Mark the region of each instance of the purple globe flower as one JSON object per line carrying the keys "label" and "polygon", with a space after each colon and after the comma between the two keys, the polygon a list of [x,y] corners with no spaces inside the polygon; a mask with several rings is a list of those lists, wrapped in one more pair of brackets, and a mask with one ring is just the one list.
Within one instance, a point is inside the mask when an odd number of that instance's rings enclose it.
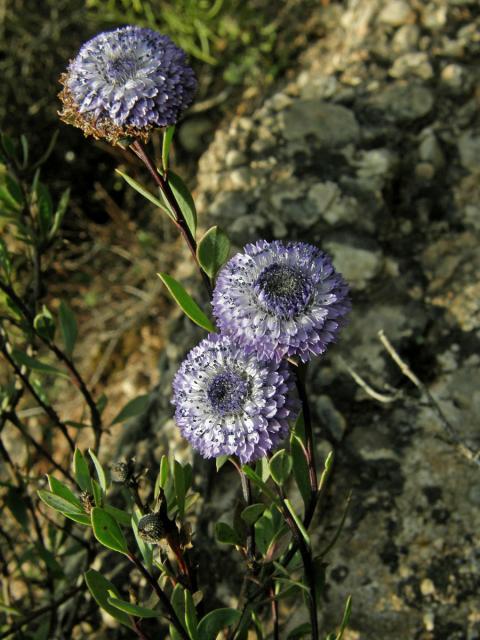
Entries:
{"label": "purple globe flower", "polygon": [[348,287],[342,276],[335,271],[330,257],[312,245],[298,242],[259,241],[245,247],[244,252],[236,255],[223,267],[218,276],[212,302],[217,324],[222,333],[230,335],[236,344],[241,345],[249,353],[254,353],[261,359],[273,358],[278,361],[285,357],[298,356],[304,363],[314,355],[320,355],[334,339],[350,307],[348,296]]}
{"label": "purple globe flower", "polygon": [[192,102],[197,83],[192,69],[187,65],[185,52],[174,44],[168,37],[149,29],[132,26],[125,26],[109,32],[101,33],[85,43],[60,79],[65,88],[59,95],[63,103],[63,109],[60,115],[63,120],[81,128],[85,134],[115,142],[120,138],[129,136],[146,140],[151,129],[175,124],[183,112]]}
{"label": "purple globe flower", "polygon": [[249,355],[228,337],[211,334],[196,347],[190,351],[177,373],[173,383],[174,394],[172,401],[176,408],[175,419],[183,435],[202,456],[208,458],[224,455],[237,455],[243,464],[260,458],[279,444],[288,433],[288,420],[295,417],[297,404],[294,394],[294,385],[286,362],[260,361],[253,355]]}

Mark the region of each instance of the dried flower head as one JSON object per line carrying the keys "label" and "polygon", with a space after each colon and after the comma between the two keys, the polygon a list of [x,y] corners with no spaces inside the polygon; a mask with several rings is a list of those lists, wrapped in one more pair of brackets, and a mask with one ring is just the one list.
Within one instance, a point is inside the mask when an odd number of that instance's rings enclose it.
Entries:
{"label": "dried flower head", "polygon": [[159,542],[166,538],[167,534],[167,528],[163,519],[159,513],[150,513],[141,517],[138,523],[138,534],[140,538],[149,543],[153,543],[154,544]]}
{"label": "dried flower head", "polygon": [[314,355],[320,355],[334,339],[345,316],[351,308],[348,298],[348,287],[342,276],[335,271],[330,257],[312,245],[298,242],[260,241],[246,246],[243,253],[236,254],[219,273],[213,297],[213,308],[219,329],[224,333],[230,335],[235,343],[243,346],[248,353],[254,353],[262,359],[298,356],[304,363]]}
{"label": "dried flower head", "polygon": [[174,124],[186,108],[191,104],[196,88],[196,80],[192,69],[187,65],[185,52],[174,44],[168,37],[146,28],[126,26],[109,32],[101,33],[85,43],[60,79],[64,87],[59,95],[63,105],[60,115],[64,121],[82,129],[86,135],[103,138],[115,143],[121,138],[130,137],[146,139],[153,128],[164,127]]}
{"label": "dried flower head", "polygon": [[228,337],[211,334],[189,353],[177,373],[173,385],[173,403],[176,407],[175,417],[183,435],[203,457],[208,458],[224,455],[237,455],[243,464],[260,458],[278,445],[288,432],[288,421],[296,413],[296,403],[293,397],[293,384],[286,362],[278,363],[271,361],[259,361],[255,356],[246,354],[244,350]]}

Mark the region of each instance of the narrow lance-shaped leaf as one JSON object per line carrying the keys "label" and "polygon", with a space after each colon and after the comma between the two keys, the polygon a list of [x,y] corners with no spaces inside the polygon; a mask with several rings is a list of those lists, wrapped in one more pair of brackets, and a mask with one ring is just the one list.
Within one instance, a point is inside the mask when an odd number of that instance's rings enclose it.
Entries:
{"label": "narrow lance-shaped leaf", "polygon": [[177,502],[179,517],[183,519],[185,507],[185,502],[186,486],[184,474],[184,470],[181,464],[176,460],[174,460],[174,465],[173,470],[175,491]]}
{"label": "narrow lance-shaped leaf", "polygon": [[94,464],[100,486],[103,492],[106,493],[108,485],[106,474],[100,462],[94,452],[89,448],[88,452]]}
{"label": "narrow lance-shaped leaf", "polygon": [[164,273],[159,273],[157,274],[167,288],[169,292],[180,307],[191,320],[204,329],[209,332],[215,332],[215,327],[198,305],[185,290],[182,285],[169,275]]}
{"label": "narrow lance-shaped leaf", "polygon": [[197,217],[195,205],[192,197],[188,188],[180,177],[172,171],[169,171],[168,176],[168,183],[175,197],[175,199],[184,217],[192,236],[195,238],[197,222]]}
{"label": "narrow lance-shaped leaf", "polygon": [[292,433],[290,443],[291,454],[293,463],[293,471],[296,483],[298,487],[305,505],[309,504],[311,497],[311,491],[309,475],[309,471],[306,452],[304,445],[298,436]]}
{"label": "narrow lance-shaped leaf", "polygon": [[112,605],[108,602],[109,592],[115,594],[116,597],[120,597],[114,585],[97,571],[90,569],[84,575],[88,588],[98,605],[123,625],[133,629],[133,624],[129,616],[125,613]]}
{"label": "narrow lance-shaped leaf", "polygon": [[163,135],[162,150],[162,165],[164,172],[168,172],[169,162],[170,150],[175,130],[175,125],[167,127]]}
{"label": "narrow lance-shaped leaf", "polygon": [[93,492],[90,475],[89,467],[87,462],[81,451],[77,448],[74,453],[73,464],[75,478],[78,484],[82,491],[86,491],[91,494],[93,494]]}
{"label": "narrow lance-shaped leaf", "polygon": [[164,612],[158,610],[154,610],[134,604],[116,597],[113,591],[110,591],[107,602],[116,609],[129,615],[141,618],[151,618],[165,616]]}
{"label": "narrow lance-shaped leaf", "polygon": [[70,357],[73,353],[78,333],[77,323],[73,312],[66,302],[61,301],[59,312],[59,317],[62,337],[66,352]]}
{"label": "narrow lance-shaped leaf", "polygon": [[53,239],[57,233],[60,227],[67,209],[70,198],[70,188],[67,188],[62,194],[58,205],[53,218],[53,222],[48,235],[49,240]]}
{"label": "narrow lance-shaped leaf", "polygon": [[191,640],[199,640],[198,627],[198,622],[197,615],[194,602],[190,591],[186,590],[184,591],[185,603],[185,621],[187,629]]}
{"label": "narrow lance-shaped leaf", "polygon": [[37,493],[41,500],[48,506],[59,512],[66,517],[80,524],[90,526],[91,524],[90,517],[79,507],[62,497],[44,490],[39,490]]}
{"label": "narrow lance-shaped leaf", "polygon": [[70,490],[71,489],[53,476],[47,474],[47,477],[51,491],[56,495],[62,497],[73,505],[79,510],[82,511],[82,507],[79,498]]}
{"label": "narrow lance-shaped leaf", "polygon": [[230,249],[230,242],[227,235],[217,226],[212,226],[205,234],[198,243],[197,250],[197,257],[201,267],[210,278],[214,278],[216,274],[226,261],[228,257]]}
{"label": "narrow lance-shaped leaf", "polygon": [[173,213],[167,208],[161,200],[148,191],[148,189],[126,174],[118,169],[115,169],[116,173],[122,177],[130,186],[146,199],[160,209],[169,217],[175,222],[175,217]]}
{"label": "narrow lance-shaped leaf", "polygon": [[113,420],[111,424],[112,425],[122,422],[142,414],[146,409],[148,405],[149,401],[149,395],[145,394],[133,399],[126,404]]}
{"label": "narrow lance-shaped leaf", "polygon": [[15,348],[13,348],[12,356],[16,363],[20,365],[24,365],[28,368],[37,371],[41,373],[50,374],[67,378],[69,377],[65,372],[50,365],[36,359],[26,354]]}

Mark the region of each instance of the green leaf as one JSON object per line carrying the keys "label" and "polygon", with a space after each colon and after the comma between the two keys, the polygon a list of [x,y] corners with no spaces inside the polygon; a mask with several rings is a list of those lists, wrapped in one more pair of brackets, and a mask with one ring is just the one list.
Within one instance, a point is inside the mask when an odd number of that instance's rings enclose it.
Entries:
{"label": "green leaf", "polygon": [[93,492],[90,475],[89,467],[87,462],[81,451],[76,447],[74,454],[73,462],[73,466],[75,478],[78,484],[82,491],[86,491],[91,494],[93,494]]}
{"label": "green leaf", "polygon": [[236,532],[231,526],[227,524],[222,522],[218,522],[215,526],[215,536],[218,542],[225,544],[229,544],[237,546],[241,546],[242,542],[240,538]]}
{"label": "green leaf", "polygon": [[255,470],[257,474],[265,484],[267,482],[270,476],[270,469],[267,457],[263,457],[257,461],[255,466]]}
{"label": "green leaf", "polygon": [[14,348],[12,353],[12,357],[18,365],[23,365],[30,369],[44,373],[69,378],[69,376],[63,371],[45,363],[38,360],[15,348]]}
{"label": "green leaf", "polygon": [[116,173],[120,175],[127,183],[141,195],[160,209],[174,221],[176,221],[174,214],[164,205],[162,201],[148,191],[148,189],[129,176],[118,169],[115,169]]}
{"label": "green leaf", "polygon": [[300,438],[296,434],[292,433],[290,440],[290,447],[293,465],[293,472],[295,480],[305,505],[309,504],[311,497],[311,491],[309,473],[306,450]]}
{"label": "green leaf", "polygon": [[133,399],[126,404],[117,415],[114,419],[111,424],[112,425],[122,422],[134,417],[141,415],[146,409],[148,405],[149,401],[149,395],[145,394]]}
{"label": "green leaf", "polygon": [[130,527],[131,523],[131,518],[130,514],[123,510],[115,507],[111,505],[106,504],[103,508],[111,515],[112,515],[119,524],[126,527]]}
{"label": "green leaf", "polygon": [[11,606],[4,603],[5,602],[0,602],[0,611],[9,615],[21,616],[22,614],[19,610]]}
{"label": "green leaf", "polygon": [[226,261],[228,257],[230,249],[230,242],[228,236],[218,226],[212,226],[205,234],[199,242],[197,248],[197,258],[202,268],[210,278],[214,278],[216,274]]}
{"label": "green leaf", "polygon": [[106,510],[95,506],[92,510],[91,515],[93,530],[95,536],[99,542],[109,549],[128,555],[128,549],[126,540],[121,529],[115,518],[109,514]]}
{"label": "green leaf", "polygon": [[74,313],[68,305],[63,301],[61,301],[59,312],[60,327],[61,329],[62,337],[66,352],[70,357],[73,353],[78,333],[77,325]]}
{"label": "green leaf", "polygon": [[129,616],[112,605],[108,602],[109,596],[110,598],[109,592],[114,593],[118,598],[119,596],[118,592],[113,584],[99,573],[93,569],[89,569],[84,575],[88,588],[98,605],[118,621],[122,624],[132,629],[134,628]]}
{"label": "green leaf", "polygon": [[275,577],[274,580],[279,583],[282,584],[292,587],[298,588],[304,591],[310,596],[310,591],[308,587],[306,585],[299,581],[288,578],[279,577]]}
{"label": "green leaf", "polygon": [[284,449],[281,449],[270,459],[270,470],[273,480],[280,486],[284,484],[290,475],[292,468],[292,459]]}
{"label": "green leaf", "polygon": [[184,628],[186,629],[185,616],[185,599],[183,593],[184,589],[178,582],[174,588],[170,600],[173,608],[179,620]]}
{"label": "green leaf", "polygon": [[51,313],[47,307],[43,304],[41,312],[36,315],[34,319],[34,327],[37,333],[49,341],[53,340],[55,333],[55,322],[53,317]]}
{"label": "green leaf", "polygon": [[173,470],[174,474],[174,480],[175,492],[177,500],[178,512],[180,518],[183,518],[184,514],[185,506],[185,500],[186,490],[184,472],[182,465],[176,460],[174,460],[174,466]]}
{"label": "green leaf", "polygon": [[140,618],[151,618],[165,616],[165,615],[162,611],[149,609],[126,601],[116,597],[109,595],[107,602],[118,610],[122,611],[127,614],[133,616]]}
{"label": "green leaf", "polygon": [[324,466],[324,470],[322,473],[319,484],[319,488],[318,489],[320,493],[325,487],[333,467],[334,457],[334,452],[330,451],[325,461]]}
{"label": "green leaf", "polygon": [[17,208],[21,208],[24,203],[24,197],[22,189],[20,185],[7,173],[5,176],[5,185],[9,195],[10,195]]}
{"label": "green leaf", "polygon": [[247,524],[252,525],[257,521],[266,509],[266,505],[262,503],[256,503],[251,505],[250,505],[244,509],[241,513],[241,517]]}
{"label": "green leaf", "polygon": [[210,612],[202,618],[198,626],[198,631],[200,640],[211,640],[216,638],[217,634],[225,628],[238,623],[241,616],[241,612],[237,610],[229,608],[221,608]]}
{"label": "green leaf", "polygon": [[260,477],[252,468],[247,465],[243,465],[242,469],[247,477],[268,497],[272,502],[276,504],[278,502],[277,497]]}
{"label": "green leaf", "polygon": [[108,484],[106,474],[102,466],[94,452],[90,449],[87,450],[94,464],[100,486],[103,492],[106,493],[108,488]]}
{"label": "green leaf", "polygon": [[49,492],[44,490],[39,490],[37,493],[41,500],[48,506],[59,512],[66,517],[80,524],[91,526],[90,516],[82,511],[83,510],[61,496]]}
{"label": "green leaf", "polygon": [[222,468],[227,461],[228,461],[229,457],[228,455],[222,455],[218,457],[215,459],[216,467],[217,472]]}
{"label": "green leaf", "polygon": [[164,132],[163,136],[162,149],[162,165],[164,172],[168,172],[170,149],[174,134],[175,130],[175,125],[173,125],[168,127]]}
{"label": "green leaf", "polygon": [[94,502],[97,507],[102,507],[103,505],[103,496],[101,488],[98,482],[93,478],[91,480],[93,496],[94,498]]}
{"label": "green leaf", "polygon": [[184,592],[185,604],[184,602],[185,610],[185,621],[187,630],[191,639],[192,640],[199,640],[198,629],[198,622],[196,610],[192,595],[189,590],[185,590]]}
{"label": "green leaf", "polygon": [[158,273],[158,275],[174,299],[187,316],[195,323],[209,332],[215,332],[216,330],[212,323],[196,303],[186,291],[181,284],[172,277],[164,273]]}
{"label": "green leaf", "polygon": [[69,502],[73,505],[76,506],[79,511],[83,512],[81,503],[79,499],[68,487],[53,476],[47,475],[48,482],[51,490],[53,494],[61,497]]}
{"label": "green leaf", "polygon": [[305,440],[305,427],[304,422],[303,411],[300,411],[300,412],[295,423],[294,430],[294,432],[305,445],[306,438]]}
{"label": "green leaf", "polygon": [[165,489],[169,476],[169,466],[168,459],[166,455],[162,455],[159,472],[156,480],[154,492],[154,498],[156,499],[160,493],[160,488]]}
{"label": "green leaf", "polygon": [[342,640],[343,635],[349,622],[351,614],[352,598],[353,597],[349,596],[346,603],[343,617],[342,621],[341,626],[335,640]]}
{"label": "green leaf", "polygon": [[172,171],[169,171],[168,176],[168,183],[174,195],[178,205],[184,217],[192,236],[195,238],[197,222],[197,217],[195,205],[192,197],[188,188],[180,177]]}
{"label": "green leaf", "polygon": [[47,238],[50,232],[51,227],[53,223],[53,201],[49,190],[47,186],[40,182],[37,185],[36,194],[37,200],[39,224],[43,238]]}
{"label": "green leaf", "polygon": [[23,158],[22,156],[21,168],[24,169],[26,168],[28,164],[29,152],[29,147],[28,140],[25,135],[21,134],[20,139],[22,150]]}
{"label": "green leaf", "polygon": [[53,223],[50,229],[47,237],[51,240],[54,238],[60,227],[67,209],[70,198],[70,188],[67,188],[63,193],[61,197],[53,218]]}
{"label": "green leaf", "polygon": [[295,511],[289,499],[285,498],[284,503],[291,515],[294,520],[308,547],[310,547],[311,544],[309,535],[304,526],[301,520]]}

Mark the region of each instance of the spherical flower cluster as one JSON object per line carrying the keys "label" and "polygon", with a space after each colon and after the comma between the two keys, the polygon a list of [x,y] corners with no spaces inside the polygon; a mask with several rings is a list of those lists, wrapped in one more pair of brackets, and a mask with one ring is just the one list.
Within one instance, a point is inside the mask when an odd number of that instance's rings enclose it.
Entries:
{"label": "spherical flower cluster", "polygon": [[222,455],[237,455],[243,464],[260,458],[282,441],[288,432],[288,420],[296,415],[297,408],[292,396],[293,383],[286,362],[260,361],[252,354],[248,354],[228,337],[211,334],[189,353],[176,375],[173,385],[173,403],[176,407],[175,419],[183,435],[205,459]]}
{"label": "spherical flower cluster", "polygon": [[60,95],[64,107],[60,115],[64,121],[79,127],[88,135],[109,140],[114,143],[120,139],[129,136],[146,140],[152,128],[164,127],[174,124],[193,99],[197,83],[192,69],[187,65],[185,52],[174,44],[168,37],[146,28],[126,26],[112,31],[99,34],[84,44],[61,78],[64,88]]}
{"label": "spherical flower cluster", "polygon": [[349,312],[348,287],[341,275],[335,272],[330,257],[312,245],[299,242],[260,241],[246,246],[243,252],[233,257],[219,273],[213,297],[213,307],[218,326],[222,333],[229,335],[250,354],[254,353],[261,359],[274,358],[277,362],[286,357],[297,356],[305,363],[314,355],[320,355],[334,339],[345,316]]}

